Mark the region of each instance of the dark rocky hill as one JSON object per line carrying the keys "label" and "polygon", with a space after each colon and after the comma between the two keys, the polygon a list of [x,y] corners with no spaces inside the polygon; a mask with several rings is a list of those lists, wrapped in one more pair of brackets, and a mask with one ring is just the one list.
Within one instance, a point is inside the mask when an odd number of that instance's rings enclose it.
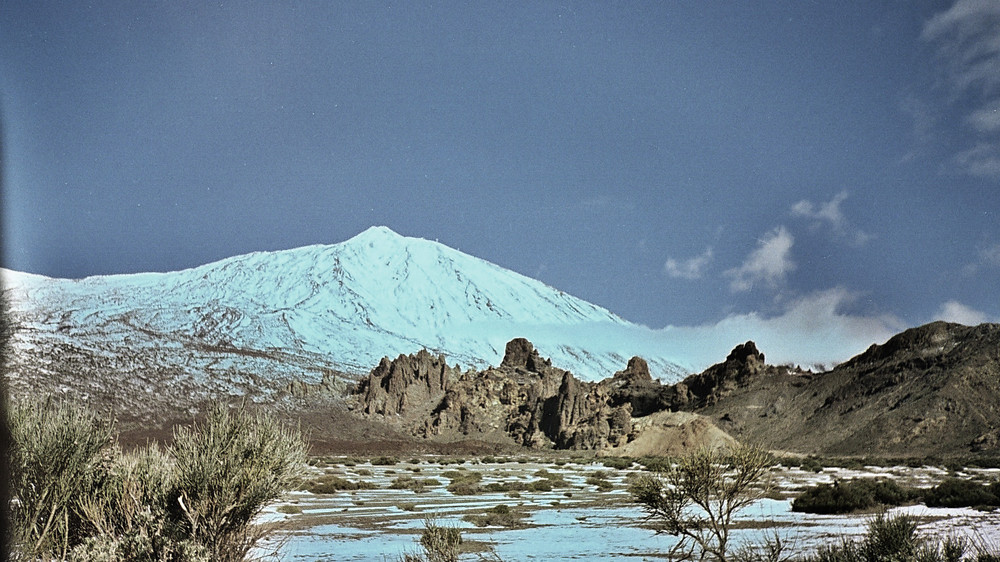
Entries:
{"label": "dark rocky hill", "polygon": [[905,331],[825,373],[813,374],[762,365],[762,353],[743,353],[677,385],[699,390],[690,410],[706,415],[739,440],[758,442],[772,448],[805,453],[848,455],[899,456],[949,455],[979,453],[997,456],[1000,437],[1000,324],[984,324],[974,327],[938,322]]}

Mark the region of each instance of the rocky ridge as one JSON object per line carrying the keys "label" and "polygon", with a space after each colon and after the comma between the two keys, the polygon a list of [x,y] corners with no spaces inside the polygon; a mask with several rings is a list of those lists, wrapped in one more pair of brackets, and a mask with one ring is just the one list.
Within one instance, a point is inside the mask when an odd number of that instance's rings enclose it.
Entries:
{"label": "rocky ridge", "polygon": [[626,368],[599,382],[584,382],[540,356],[528,340],[512,340],[499,367],[463,372],[426,352],[383,362],[356,387],[356,411],[369,418],[377,416],[413,436],[428,439],[459,439],[482,435],[534,448],[588,449],[614,455],[677,454],[691,447],[727,445],[736,439],[790,452],[862,456],[999,455],[1000,451],[1000,325],[986,324],[975,327],[937,322],[904,332],[823,374],[768,364],[752,340],[738,346],[722,362],[670,386],[654,380],[642,358],[632,357]]}
{"label": "rocky ridge", "polygon": [[752,358],[725,379],[731,381],[728,391],[692,410],[707,416],[738,439],[762,443],[773,448],[799,452],[845,455],[908,456],[979,454],[1000,455],[1000,324],[983,324],[975,327],[936,322],[903,332],[827,372],[814,374],[770,367],[760,370]]}
{"label": "rocky ridge", "polygon": [[637,357],[630,360],[627,367],[610,378],[597,383],[578,380],[571,372],[553,366],[526,339],[518,338],[508,342],[501,365],[480,371],[470,370],[463,372],[447,365],[445,359],[423,351],[390,361],[386,359],[359,383],[354,393],[357,412],[366,417],[377,417],[418,437],[433,439],[458,439],[473,436],[512,441],[518,445],[539,448],[603,450],[622,446],[634,438],[632,413],[636,403],[644,411],[649,410],[644,392],[660,386],[650,375],[645,361]]}

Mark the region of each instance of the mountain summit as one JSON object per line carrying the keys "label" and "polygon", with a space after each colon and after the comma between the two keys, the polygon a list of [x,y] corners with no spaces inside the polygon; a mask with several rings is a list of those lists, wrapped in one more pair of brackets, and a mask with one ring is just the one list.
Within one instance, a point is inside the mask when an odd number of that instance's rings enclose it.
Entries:
{"label": "mountain summit", "polygon": [[[383,358],[425,349],[467,366],[480,368],[500,363],[506,341],[526,336],[554,360],[583,378],[598,379],[621,369],[632,355],[646,356],[653,375],[676,380],[691,367],[635,336],[644,330],[604,309],[529,278],[432,241],[401,236],[386,227],[373,227],[340,244],[310,246],[282,251],[252,253],[177,272],[99,276],[74,281],[6,271],[2,272],[19,332],[14,341],[19,364],[13,378],[61,380],[48,375],[65,372],[59,385],[78,386],[65,380],[80,376],[80,384],[94,392],[125,392],[124,383],[132,376],[147,382],[151,393],[175,379],[176,393],[187,386],[209,393],[226,393],[231,386],[252,387],[276,381],[298,379],[314,382],[330,371],[360,377]],[[107,370],[104,376],[87,376],[94,370]]]}

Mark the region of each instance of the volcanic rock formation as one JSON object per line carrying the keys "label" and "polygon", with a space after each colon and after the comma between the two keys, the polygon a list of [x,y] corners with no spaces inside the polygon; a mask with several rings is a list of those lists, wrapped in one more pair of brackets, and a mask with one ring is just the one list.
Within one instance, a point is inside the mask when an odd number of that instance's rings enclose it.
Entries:
{"label": "volcanic rock formation", "polygon": [[[357,411],[367,416],[378,416],[420,437],[450,439],[472,436],[509,440],[523,446],[568,449],[601,449],[626,443],[632,430],[631,403],[623,400],[613,404],[611,384],[580,381],[569,372],[552,366],[550,360],[541,357],[530,342],[520,337],[507,344],[504,358],[499,367],[462,372],[447,366],[443,357],[435,358],[425,351],[391,361],[384,359],[358,386],[355,392]],[[644,364],[641,359],[634,359],[630,364]]]}

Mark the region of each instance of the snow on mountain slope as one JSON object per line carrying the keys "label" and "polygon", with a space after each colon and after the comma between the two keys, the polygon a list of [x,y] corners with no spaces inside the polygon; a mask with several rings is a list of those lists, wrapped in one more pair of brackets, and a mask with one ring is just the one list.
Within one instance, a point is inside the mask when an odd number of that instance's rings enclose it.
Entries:
{"label": "snow on mountain slope", "polygon": [[238,256],[184,271],[93,277],[80,280],[55,279],[9,271],[2,273],[21,332],[14,340],[24,371],[38,371],[43,360],[32,363],[33,350],[64,348],[104,358],[109,368],[129,356],[127,373],[159,372],[164,382],[179,377],[217,392],[232,390],[220,377],[245,390],[273,379],[315,381],[329,371],[358,375],[368,372],[381,358],[425,349],[446,355],[449,362],[478,367],[499,364],[507,340],[525,336],[556,365],[589,379],[601,379],[623,368],[631,355],[646,357],[655,376],[675,381],[692,369],[649,330],[627,322],[608,311],[516,273],[428,240],[403,237],[384,227],[374,227],[345,242]]}

